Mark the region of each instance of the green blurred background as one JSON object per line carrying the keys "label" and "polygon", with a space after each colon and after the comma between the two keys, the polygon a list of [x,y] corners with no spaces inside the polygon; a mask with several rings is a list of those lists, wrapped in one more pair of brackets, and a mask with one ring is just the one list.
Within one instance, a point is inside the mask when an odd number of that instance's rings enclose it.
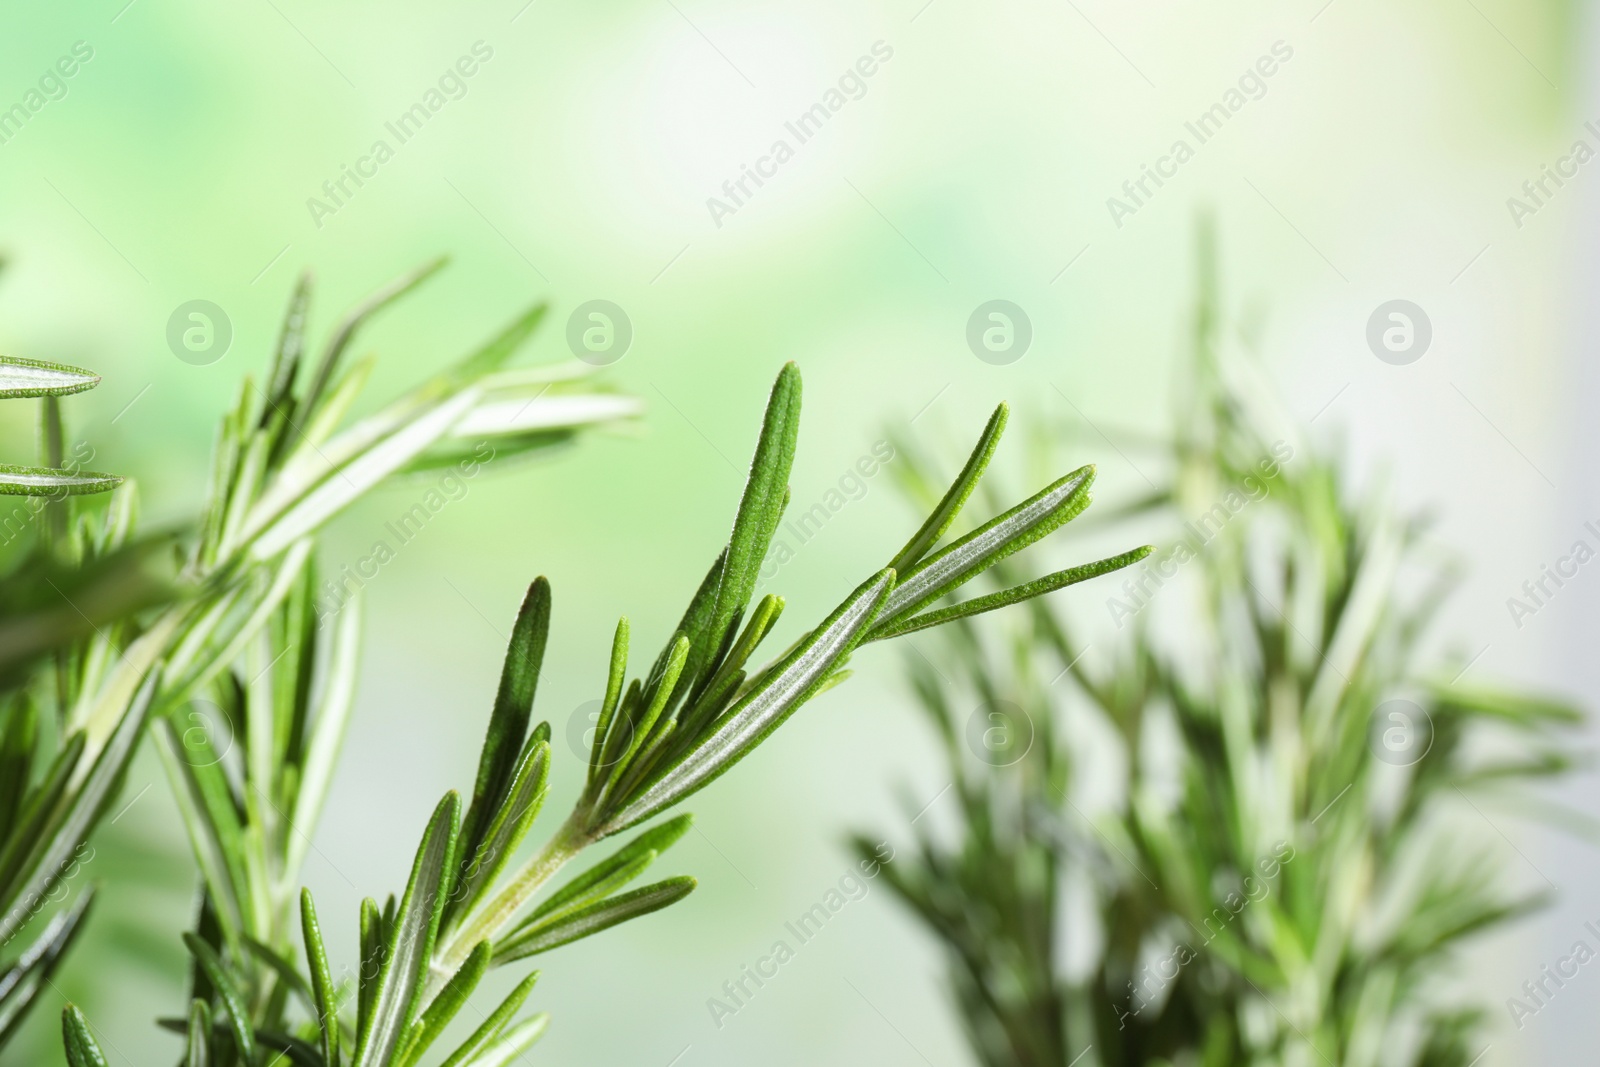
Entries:
{"label": "green blurred background", "polygon": [[[435,5],[111,1],[0,14],[1,110],[83,41],[93,56],[0,147],[0,351],[94,367],[106,383],[68,405],[71,435],[96,449],[95,466],[137,476],[148,522],[179,522],[200,504],[213,425],[244,374],[259,374],[296,272],[315,271],[317,325],[402,269],[447,252],[454,266],[372,329],[363,346],[382,355],[376,396],[459,354],[534,295],[553,303],[534,358],[564,359],[567,314],[592,298],[622,306],[635,336],[610,378],[649,405],[638,433],[595,437],[558,457],[475,481],[372,581],[360,705],[307,876],[326,915],[401,882],[416,835],[440,792],[469,781],[514,603],[534,573],[553,579],[557,620],[539,706],[562,740],[575,709],[599,695],[611,625],[624,612],[648,643],[662,639],[729,526],[766,386],[785,359],[806,373],[806,411],[793,494],[809,506],[896,423],[929,440],[969,440],[996,401],[1082,430],[1079,460],[1101,464],[1100,500],[1137,495],[1143,476],[1098,430],[1162,427],[1193,286],[1193,221],[1209,209],[1222,235],[1225,300],[1297,416],[1357,467],[1440,511],[1440,534],[1472,567],[1447,636],[1486,673],[1593,691],[1581,638],[1587,592],[1516,629],[1502,603],[1600,509],[1580,453],[1597,384],[1585,366],[1594,200],[1587,168],[1518,228],[1505,202],[1585,131],[1594,40],[1583,9],[1515,0],[1221,2],[769,3],[663,0],[586,7],[547,0]],[[744,1011],[718,1029],[704,1003],[844,873],[846,828],[897,824],[894,782],[927,799],[942,787],[892,654],[864,655],[859,682],[820,701],[692,808],[701,822],[670,859],[702,887],[674,911],[551,955],[535,1003],[555,1015],[541,1063],[965,1063],[931,948],[877,888],[847,909]],[[90,1011],[118,1064],[170,1060],[177,1044],[149,1024],[180,1004],[191,864],[158,767],[142,759],[128,789],[138,800],[100,841],[100,862],[122,880],[57,984]],[[881,473],[769,582],[800,620],[824,610],[903,540],[910,517]],[[1562,903],[1475,959],[1473,985],[1494,1005],[1576,934],[1600,877],[1581,847],[1503,823],[1529,859],[1528,884],[1559,883]],[[1115,224],[1105,204],[1280,41],[1293,56],[1139,211]],[[745,204],[718,222],[706,204],[877,45],[892,56]],[[1435,330],[1428,357],[1406,368],[1379,363],[1363,341],[1368,315],[1394,297],[1424,306]],[[1588,990],[1497,1041],[1484,1063],[1528,1063],[1580,1048]],[[223,307],[235,335],[225,358],[204,367],[179,361],[165,343],[172,310],[197,298]],[[992,298],[1019,304],[1034,328],[1026,356],[1002,367],[977,360],[965,341],[968,316]],[[332,527],[324,562],[354,562],[422,490],[400,486],[374,495]],[[475,47],[491,56],[405,145],[385,129]],[[306,203],[382,138],[397,150],[335,213],[316,219]],[[57,1062],[54,1003],[37,1011],[17,1062]],[[32,427],[14,419],[0,440],[9,456],[32,448]],[[1084,533],[1052,551],[1077,560],[1104,546]],[[1089,588],[1074,605],[1104,626],[1103,595]],[[573,791],[576,757],[555,769],[555,791]]]}

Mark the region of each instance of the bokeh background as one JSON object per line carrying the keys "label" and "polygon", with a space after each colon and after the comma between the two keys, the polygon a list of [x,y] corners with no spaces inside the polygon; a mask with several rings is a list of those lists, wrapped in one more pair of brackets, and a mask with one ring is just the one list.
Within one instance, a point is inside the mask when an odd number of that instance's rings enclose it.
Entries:
{"label": "bokeh background", "polygon": [[[307,874],[324,912],[353,918],[359,898],[401,885],[419,829],[440,792],[469,782],[510,618],[529,578],[550,575],[558,614],[539,705],[558,735],[553,812],[573,790],[578,763],[561,745],[573,713],[600,693],[610,627],[625,612],[650,646],[663,639],[729,525],[767,384],[783,360],[801,363],[807,396],[794,499],[812,503],[896,424],[931,442],[969,440],[996,401],[1082,430],[1079,460],[1099,463],[1101,501],[1137,495],[1142,475],[1097,428],[1163,428],[1192,292],[1195,218],[1215,217],[1229,316],[1314,437],[1403,500],[1438,511],[1438,540],[1469,566],[1443,636],[1482,675],[1532,683],[1600,706],[1594,653],[1600,578],[1586,571],[1519,628],[1505,603],[1599,518],[1594,335],[1596,162],[1519,221],[1506,202],[1581,139],[1600,148],[1593,11],[1548,0],[1292,0],[1274,3],[1071,0],[772,3],[648,0],[589,6],[542,0],[443,5],[74,1],[0,14],[0,110],[20,101],[74,47],[92,55],[0,145],[0,349],[97,368],[106,383],[69,404],[72,438],[90,443],[99,467],[137,475],[148,521],[177,524],[200,503],[213,424],[245,374],[259,374],[296,272],[314,270],[318,327],[380,282],[442,252],[454,265],[364,336],[395,388],[466,349],[535,295],[553,304],[531,358],[562,359],[571,309],[604,298],[626,311],[634,339],[609,379],[649,405],[637,432],[592,438],[556,458],[477,480],[371,581],[360,707]],[[705,1004],[846,871],[845,830],[905,826],[894,788],[931,799],[944,784],[892,652],[859,657],[859,680],[808,707],[779,738],[690,806],[701,819],[668,861],[702,887],[675,910],[550,955],[535,1003],[555,1016],[540,1062],[659,1064],[966,1063],[932,948],[878,886],[843,911],[746,1009],[717,1028]],[[149,1023],[182,1003],[181,930],[192,906],[190,860],[158,766],[144,759],[98,855],[120,880],[58,984],[94,1017],[118,1064],[168,1060],[177,1046]],[[1600,915],[1600,869],[1593,847],[1498,814],[1491,830],[1514,845],[1522,884],[1554,887],[1556,905],[1477,949],[1466,971],[1497,1026],[1485,1065],[1587,1059],[1600,975],[1586,974],[1518,1032],[1502,1003]],[[898,547],[912,519],[882,472],[765,586],[789,597],[791,622],[817,615]],[[1240,111],[1134,213],[1115,221],[1106,203],[1276,45],[1293,53]],[[862,89],[731,215],[706,205],[875,47],[881,61]],[[1380,362],[1364,340],[1372,310],[1396,298],[1424,308],[1434,334],[1424,358],[1403,367]],[[1022,307],[1034,333],[1024,358],[998,367],[976,359],[965,338],[973,309],[997,298]],[[176,359],[166,340],[169,315],[197,298],[220,306],[234,331],[226,356],[202,367]],[[399,486],[374,495],[332,527],[325,562],[353,562],[421,490]],[[480,69],[404,145],[385,129],[476,48]],[[307,205],[382,138],[395,153],[331,214]],[[54,1002],[36,1012],[18,1062],[57,1062]],[[9,455],[31,447],[31,427],[17,420],[0,437]],[[1081,560],[1103,545],[1067,534],[1055,552]],[[1581,779],[1564,799],[1596,812],[1596,783]],[[1101,590],[1076,596],[1107,627]]]}

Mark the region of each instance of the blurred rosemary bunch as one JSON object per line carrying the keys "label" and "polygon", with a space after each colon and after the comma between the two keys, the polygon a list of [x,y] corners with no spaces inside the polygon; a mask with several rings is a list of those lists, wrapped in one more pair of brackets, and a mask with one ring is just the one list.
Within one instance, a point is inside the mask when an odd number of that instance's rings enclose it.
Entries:
{"label": "blurred rosemary bunch", "polygon": [[[497,460],[558,443],[581,427],[633,415],[634,401],[583,386],[584,365],[512,369],[505,364],[538,324],[544,306],[534,306],[477,349],[366,418],[348,420],[373,368],[374,357],[350,358],[353,343],[367,321],[440,269],[442,260],[399,278],[343,316],[319,350],[308,348],[309,278],[299,281],[262,381],[246,378],[217,435],[208,499],[193,528],[173,534],[138,534],[133,485],[63,466],[63,433],[55,396],[95,385],[97,377],[74,369],[18,359],[0,364],[0,396],[44,396],[45,468],[6,467],[0,474],[4,491],[49,496],[31,524],[36,542],[0,587],[0,945],[32,929],[39,934],[0,975],[0,1045],[11,1035],[80,927],[93,891],[75,886],[90,835],[111,806],[146,725],[153,723],[206,880],[204,930],[223,930],[233,945],[283,945],[299,867],[348,712],[359,612],[347,608],[333,625],[319,625],[313,609],[315,536],[327,519],[388,478],[459,463],[486,444]],[[232,757],[211,744],[220,721],[197,722],[192,698],[212,702],[241,743]],[[84,494],[113,489],[107,507],[83,508]]]}
{"label": "blurred rosemary bunch", "polygon": [[[1221,345],[1210,236],[1203,232],[1198,307],[1173,435],[1140,464],[1166,472],[1150,496],[1111,513],[1116,523],[1161,524],[1164,543],[1106,604],[1122,634],[1085,641],[1090,628],[1038,604],[1014,627],[951,627],[944,679],[923,662],[911,662],[911,683],[941,742],[956,812],[948,835],[919,820],[917,845],[885,871],[896,894],[948,951],[948,984],[976,1060],[991,1067],[1299,1065],[1465,1067],[1483,1051],[1482,1014],[1449,979],[1467,937],[1503,925],[1539,902],[1509,884],[1500,839],[1479,807],[1487,796],[1537,803],[1529,784],[1572,769],[1575,709],[1537,696],[1476,686],[1424,644],[1455,579],[1420,519],[1395,512],[1376,491],[1358,498],[1333,462],[1309,449],[1246,364]],[[909,480],[919,501],[931,492],[926,465]]]}
{"label": "blurred rosemary bunch", "polygon": [[[866,579],[782,653],[762,667],[751,659],[778,622],[785,602],[773,594],[754,599],[756,579],[785,507],[800,418],[800,373],[789,364],[775,383],[730,538],[703,578],[674,632],[643,674],[628,680],[631,633],[626,617],[616,627],[593,746],[575,807],[542,843],[514,863],[546,797],[551,759],[548,722],[528,729],[550,623],[551,589],[543,577],[533,581],[516,620],[469,801],[452,792],[440,802],[422,838],[404,894],[362,903],[358,927],[361,968],[353,983],[335,981],[311,895],[300,897],[305,976],[287,956],[275,961],[298,1015],[293,1025],[262,1027],[222,956],[235,950],[224,942],[189,939],[200,975],[185,1030],[187,1064],[256,1064],[281,1053],[298,1065],[401,1067],[419,1062],[463,1009],[487,969],[523,960],[674,903],[694,889],[693,878],[679,876],[628,889],[690,826],[687,813],[655,823],[552,891],[556,876],[584,850],[667,812],[740,761],[810,699],[846,678],[848,658],[861,645],[1002,608],[1127,565],[1145,555],[1143,548],[966,601],[938,606],[969,581],[1073,519],[1087,506],[1094,471],[1081,467],[959,538],[940,543],[981,477],[1006,422],[1004,406],[995,412],[962,472],[887,566]],[[548,1024],[545,1015],[519,1015],[538,973],[529,973],[442,1062],[452,1067],[509,1063],[534,1043]],[[99,1049],[82,1015],[71,1008],[62,1022],[70,1062],[98,1064]]]}

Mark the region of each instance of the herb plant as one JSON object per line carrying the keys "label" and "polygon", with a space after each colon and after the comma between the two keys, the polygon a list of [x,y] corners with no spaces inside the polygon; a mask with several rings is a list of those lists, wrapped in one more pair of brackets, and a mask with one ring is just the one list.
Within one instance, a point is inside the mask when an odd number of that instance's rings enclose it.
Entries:
{"label": "herb plant", "polygon": [[[2,946],[39,921],[44,929],[0,974],[0,1047],[11,1036],[80,928],[92,889],[58,913],[51,905],[69,896],[87,840],[111,806],[147,723],[155,724],[208,888],[205,930],[225,928],[234,948],[281,945],[303,853],[343,731],[359,613],[348,607],[333,627],[319,626],[312,613],[315,535],[326,520],[390,477],[456,462],[479,441],[504,458],[558,443],[581,427],[633,414],[635,402],[580,387],[585,365],[512,369],[505,365],[541,320],[543,304],[525,311],[489,342],[375,413],[341,430],[373,367],[373,358],[347,359],[361,326],[439,269],[441,260],[392,282],[346,315],[316,354],[306,347],[310,281],[298,284],[262,383],[247,378],[218,432],[208,504],[192,529],[181,535],[136,535],[134,486],[117,486],[104,509],[79,508],[84,495],[115,487],[120,479],[63,468],[58,395],[90,387],[99,379],[71,368],[15,359],[0,365],[0,395],[45,397],[45,468],[4,467],[0,485],[8,493],[48,494],[35,547],[0,582],[0,937]],[[242,780],[232,781],[184,709],[201,694],[259,730]]]}
{"label": "herb plant", "polygon": [[[187,938],[197,966],[188,1019],[170,1024],[186,1033],[185,1064],[263,1064],[279,1053],[298,1065],[401,1067],[419,1062],[463,1007],[488,968],[511,964],[670,905],[694,889],[693,878],[675,877],[628,889],[688,828],[690,815],[679,815],[651,825],[552,892],[553,879],[584,850],[660,816],[734,766],[812,697],[845,679],[849,657],[859,646],[1004,607],[1125,566],[1148,551],[1140,549],[963,602],[937,606],[969,581],[1073,519],[1087,506],[1094,470],[1082,467],[943,547],[936,547],[981,478],[1005,423],[1006,408],[997,409],[962,471],[902,549],[769,664],[753,667],[751,658],[779,620],[785,602],[772,594],[752,603],[758,573],[784,511],[800,418],[800,373],[789,364],[775,383],[731,535],[695,592],[676,629],[642,675],[628,681],[631,633],[626,617],[615,630],[601,711],[581,793],[568,817],[519,863],[514,861],[542,808],[552,763],[548,722],[528,729],[551,617],[551,587],[543,577],[533,581],[515,621],[470,800],[451,793],[442,798],[421,838],[409,882],[398,899],[363,901],[355,933],[362,965],[353,991],[334,982],[316,908],[308,891],[299,897],[305,971],[287,956],[230,940],[220,907],[215,925]],[[451,1067],[509,1063],[538,1039],[547,1017],[519,1014],[538,974],[533,971],[444,1062]],[[85,1018],[71,1007],[62,1017],[69,1062],[76,1067],[104,1062]],[[224,829],[205,833],[218,847],[217,870],[244,865],[248,847]],[[249,719],[276,705],[243,701],[247,747],[270,742],[275,730]],[[253,955],[270,961],[254,987],[238,980]],[[201,822],[211,819],[209,807],[195,805]]]}
{"label": "herb plant", "polygon": [[[1573,766],[1569,735],[1579,715],[1563,703],[1463,682],[1464,667],[1425,654],[1423,642],[1454,580],[1418,519],[1396,513],[1375,496],[1357,499],[1334,463],[1274,435],[1289,424],[1219,344],[1214,277],[1207,241],[1191,363],[1158,491],[1120,512],[1128,520],[1167,522],[1175,536],[1107,604],[1130,637],[1091,658],[1081,630],[1040,602],[1009,631],[956,626],[947,633],[953,688],[913,661],[911,684],[941,741],[956,807],[954,837],[941,837],[922,820],[917,845],[885,872],[895,893],[947,950],[950,991],[977,1062],[992,1066],[1372,1064],[1465,1067],[1482,1053],[1481,1011],[1444,982],[1469,935],[1502,926],[1537,903],[1505,884],[1499,838],[1477,804]],[[1113,797],[1096,807],[1080,784],[1090,768],[1121,767]],[[1099,720],[1118,752],[1108,755],[1065,722]],[[963,731],[973,713],[984,716],[984,744],[970,745]],[[930,493],[925,472],[910,479],[920,500]],[[1492,733],[1494,756],[1474,742]],[[1068,904],[1087,899],[1091,919]]]}

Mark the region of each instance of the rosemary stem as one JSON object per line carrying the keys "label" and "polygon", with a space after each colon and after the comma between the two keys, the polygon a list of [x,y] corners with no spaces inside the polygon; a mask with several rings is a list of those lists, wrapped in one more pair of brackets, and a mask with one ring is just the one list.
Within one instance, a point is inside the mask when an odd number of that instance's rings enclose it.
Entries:
{"label": "rosemary stem", "polygon": [[458,970],[479,942],[496,938],[535,893],[593,840],[583,828],[576,808],[555,834],[521,866],[507,884],[460,927],[435,955],[429,979],[429,998]]}

